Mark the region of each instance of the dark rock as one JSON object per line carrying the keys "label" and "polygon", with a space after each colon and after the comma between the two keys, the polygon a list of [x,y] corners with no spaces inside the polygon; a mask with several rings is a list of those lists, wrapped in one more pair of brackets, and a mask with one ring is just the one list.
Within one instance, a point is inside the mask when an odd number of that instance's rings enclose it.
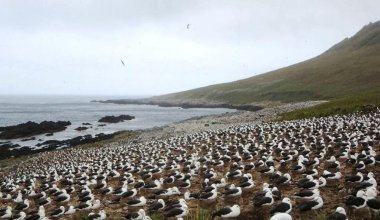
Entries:
{"label": "dark rock", "polygon": [[32,138],[27,138],[20,140],[23,142],[32,140],[36,140],[36,138],[34,137],[30,137]]}
{"label": "dark rock", "polygon": [[55,134],[51,133],[48,133],[44,136],[53,136]]}
{"label": "dark rock", "polygon": [[29,121],[29,122],[13,126],[0,127],[0,139],[12,139],[32,136],[45,133],[52,133],[64,130],[68,127],[67,126],[71,125],[71,122],[67,121],[60,121],[56,122],[50,121],[44,121],[40,123],[37,123]]}
{"label": "dark rock", "polygon": [[34,149],[30,147],[20,147],[20,145],[16,144],[7,143],[0,146],[0,160],[12,157],[16,157],[25,155],[29,155],[47,151],[51,151],[56,149],[60,147],[73,147],[79,145],[93,143],[104,140],[110,139],[123,132],[117,132],[110,134],[106,134],[102,133],[98,134],[93,137],[91,135],[79,136],[71,139],[59,141],[60,140],[49,140],[42,143],[35,145],[43,148],[38,149]]}
{"label": "dark rock", "polygon": [[90,123],[82,123],[82,125],[87,125],[85,126],[93,125]]}
{"label": "dark rock", "polygon": [[101,127],[106,126],[106,124],[100,124],[97,126]]}
{"label": "dark rock", "polygon": [[55,140],[49,140],[45,141],[46,142],[36,144],[36,146],[41,147],[39,146],[48,145],[56,145],[61,143],[63,141]]}
{"label": "dark rock", "polygon": [[65,140],[49,140],[42,143],[37,144],[38,147],[43,146],[53,147],[56,148],[66,146],[70,146],[70,147],[84,144],[93,143],[104,140],[113,138],[116,135],[122,133],[120,132],[116,132],[111,134],[107,134],[101,133],[94,136],[96,137],[92,137],[92,135],[88,134],[89,135],[80,136]]}
{"label": "dark rock", "polygon": [[82,126],[75,128],[75,130],[80,131],[86,130],[89,128]]}
{"label": "dark rock", "polygon": [[10,144],[6,145],[0,145],[0,160],[12,157],[16,157],[20,156],[33,154],[46,151],[54,150],[56,148],[52,148],[46,147],[41,149],[33,150],[32,148],[28,147],[19,147],[21,146],[17,144],[13,145]]}
{"label": "dark rock", "polygon": [[0,149],[11,149],[16,148],[21,146],[17,144],[7,143],[5,144],[0,145]]}
{"label": "dark rock", "polygon": [[117,123],[122,122],[126,120],[131,120],[135,118],[134,116],[126,115],[122,115],[118,116],[106,116],[100,119],[98,122],[113,123]]}

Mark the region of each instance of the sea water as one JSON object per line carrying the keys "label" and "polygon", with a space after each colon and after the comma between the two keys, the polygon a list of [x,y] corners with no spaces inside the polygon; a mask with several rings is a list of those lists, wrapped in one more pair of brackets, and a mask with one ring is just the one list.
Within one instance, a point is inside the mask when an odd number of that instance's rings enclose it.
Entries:
{"label": "sea water", "polygon": [[[35,122],[50,121],[70,121],[72,124],[65,130],[48,137],[44,134],[35,136],[37,140],[25,141],[21,141],[21,139],[5,140],[0,140],[0,142],[10,141],[12,143],[16,143],[22,146],[28,146],[33,147],[38,143],[48,140],[63,140],[89,134],[94,136],[96,134],[103,133],[107,134],[124,130],[133,130],[151,128],[165,125],[194,117],[235,111],[231,109],[215,108],[195,108],[185,109],[178,107],[162,107],[151,105],[126,105],[107,103],[90,102],[93,100],[99,100],[129,98],[137,98],[134,97],[96,96],[0,96],[0,127],[14,125],[31,121]],[[98,120],[103,117],[112,115],[117,116],[123,114],[135,116],[135,119],[118,123],[99,123]],[[82,123],[91,123],[87,130],[81,131],[76,131],[75,128],[83,126]],[[106,124],[106,126],[98,126],[101,124]]]}

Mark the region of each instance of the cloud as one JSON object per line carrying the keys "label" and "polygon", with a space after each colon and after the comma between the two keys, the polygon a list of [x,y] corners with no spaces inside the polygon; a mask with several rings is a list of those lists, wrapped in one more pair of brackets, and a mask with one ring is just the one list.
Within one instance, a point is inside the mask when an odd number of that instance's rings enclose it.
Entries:
{"label": "cloud", "polygon": [[[379,20],[379,15],[377,10],[380,6],[379,1],[303,1],[299,0],[287,1],[274,0],[270,1],[250,1],[246,0],[226,1],[219,0],[205,1],[184,1],[172,0],[140,1],[62,0],[54,1],[42,0],[26,1],[0,1],[0,78],[0,94],[82,94],[155,95],[184,90],[212,84],[231,81],[251,76],[288,65],[316,56],[344,38],[352,35],[368,22]],[[127,66],[121,65],[122,58]],[[188,30],[186,24],[191,24]]]}

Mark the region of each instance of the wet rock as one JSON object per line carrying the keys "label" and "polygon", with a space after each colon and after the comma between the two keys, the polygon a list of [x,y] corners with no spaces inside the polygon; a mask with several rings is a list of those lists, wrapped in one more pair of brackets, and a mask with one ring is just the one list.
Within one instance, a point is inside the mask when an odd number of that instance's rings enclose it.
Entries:
{"label": "wet rock", "polygon": [[60,147],[73,147],[79,145],[92,143],[113,138],[116,135],[120,134],[122,132],[116,132],[111,134],[106,134],[102,133],[98,134],[93,137],[90,135],[79,136],[71,139],[65,140],[48,140],[42,143],[38,143],[36,146],[41,148],[37,149],[33,149],[32,147],[21,147],[20,145],[7,142],[1,142],[5,144],[0,144],[0,160],[12,157],[16,157],[25,155],[29,155],[38,153],[43,152],[54,150]]}
{"label": "wet rock", "polygon": [[65,130],[71,123],[70,121],[60,121],[56,122],[50,121],[44,121],[40,123],[33,122],[29,121],[29,122],[13,126],[0,127],[0,139],[11,139],[27,137],[47,133],[52,133]]}
{"label": "wet rock", "polygon": [[30,137],[32,138],[27,138],[20,140],[23,142],[32,140],[36,140],[36,138],[34,137]]}
{"label": "wet rock", "polygon": [[122,122],[126,120],[131,120],[136,118],[134,116],[126,115],[121,115],[119,116],[106,116],[100,119],[98,122],[113,123],[117,123]]}
{"label": "wet rock", "polygon": [[90,135],[78,136],[70,139],[64,140],[49,140],[42,143],[37,144],[36,146],[40,147],[42,146],[46,146],[50,148],[66,147],[67,146],[71,147],[84,144],[95,143],[95,142],[113,138],[113,137],[122,132],[114,132],[116,133],[109,134],[105,134],[101,133],[94,136]]}
{"label": "wet rock", "polygon": [[86,130],[89,128],[82,126],[75,128],[75,130],[80,131]]}

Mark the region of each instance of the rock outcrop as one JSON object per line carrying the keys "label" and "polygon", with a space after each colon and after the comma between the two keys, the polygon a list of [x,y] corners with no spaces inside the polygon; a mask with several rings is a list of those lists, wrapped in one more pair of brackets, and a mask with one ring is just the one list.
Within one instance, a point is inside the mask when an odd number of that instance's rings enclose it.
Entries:
{"label": "rock outcrop", "polygon": [[52,133],[62,131],[66,129],[71,123],[70,121],[60,121],[56,122],[50,121],[44,121],[40,123],[33,122],[29,121],[30,122],[20,124],[13,126],[0,127],[0,139],[12,139],[28,137],[41,134],[48,133]]}
{"label": "rock outcrop", "polygon": [[100,119],[98,122],[111,123],[117,123],[122,122],[126,120],[131,120],[136,118],[134,116],[126,115],[121,115],[119,116],[106,116]]}

